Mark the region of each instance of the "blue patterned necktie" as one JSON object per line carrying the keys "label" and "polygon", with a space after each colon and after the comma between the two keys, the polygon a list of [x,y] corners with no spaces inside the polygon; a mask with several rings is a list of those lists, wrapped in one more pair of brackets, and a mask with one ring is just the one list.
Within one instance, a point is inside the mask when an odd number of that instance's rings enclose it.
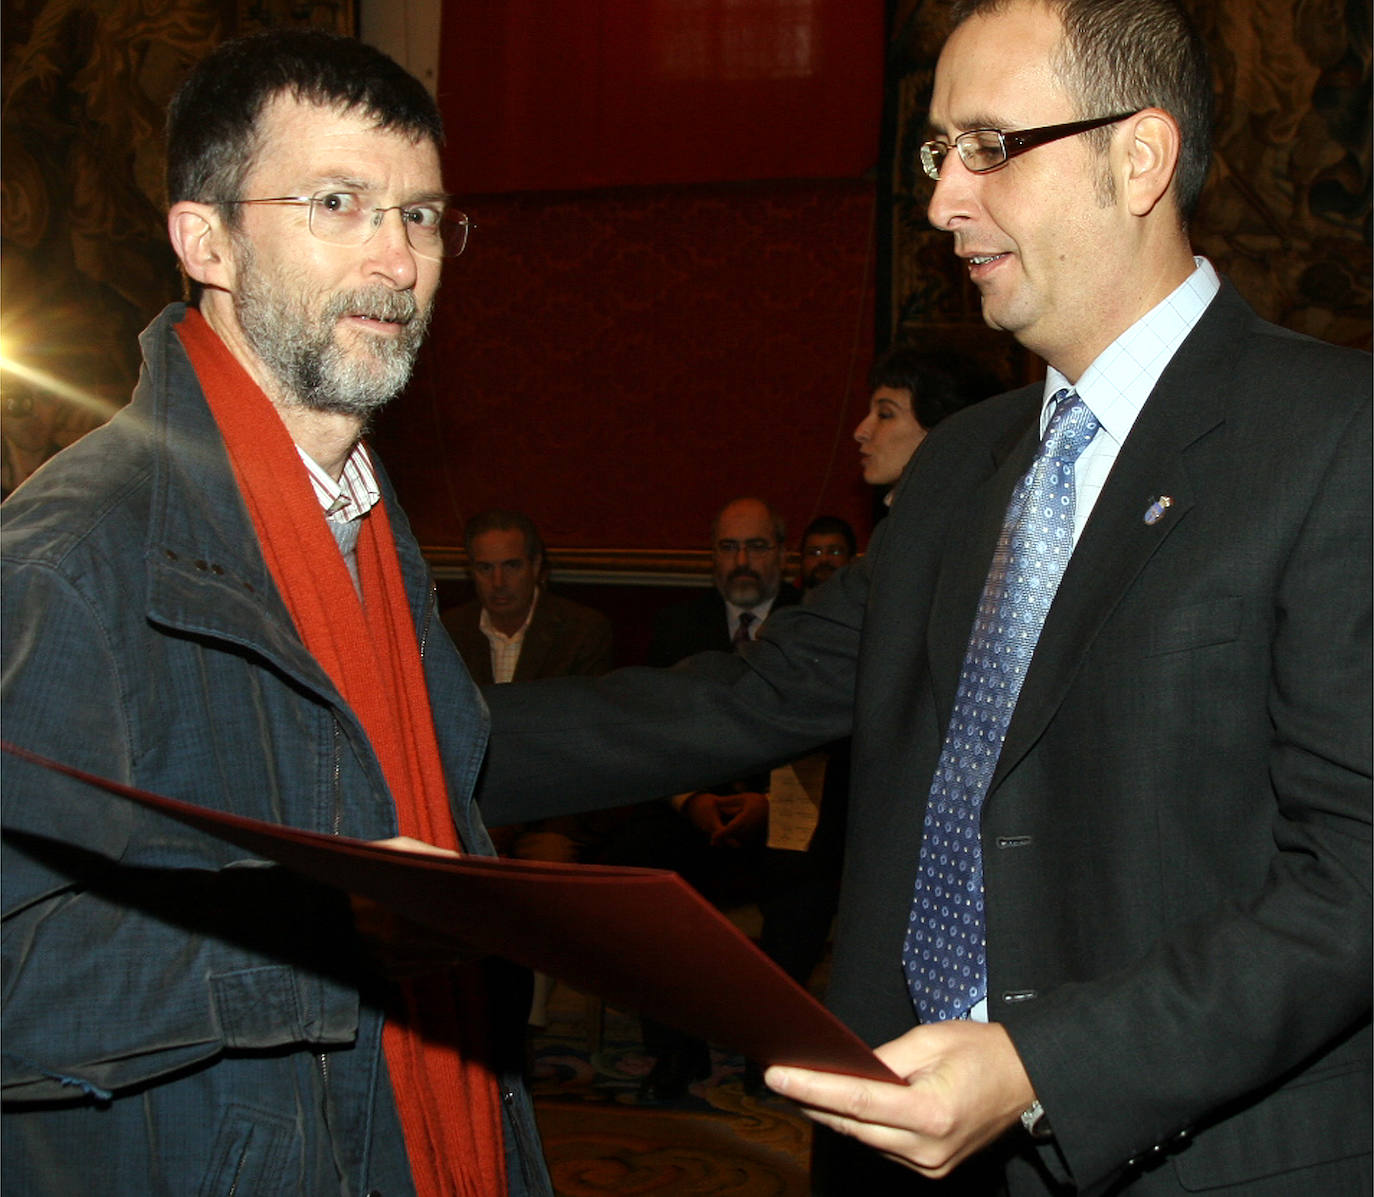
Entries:
{"label": "blue patterned necktie", "polygon": [[985,996],[987,979],[980,828],[982,806],[1023,681],[1047,613],[1073,548],[1074,504],[1074,462],[1098,432],[1098,420],[1074,392],[1062,389],[1053,397],[1054,411],[1033,462],[1014,490],[980,601],[961,672],[954,708],[930,792],[912,908],[902,954],[910,994],[923,1022],[962,1017]]}

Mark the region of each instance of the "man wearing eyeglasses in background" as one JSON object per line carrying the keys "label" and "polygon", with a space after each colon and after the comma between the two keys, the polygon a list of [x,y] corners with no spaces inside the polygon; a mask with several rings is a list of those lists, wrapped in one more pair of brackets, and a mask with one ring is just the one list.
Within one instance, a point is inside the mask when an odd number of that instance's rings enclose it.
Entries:
{"label": "man wearing eyeglasses in background", "polygon": [[[635,808],[612,835],[602,854],[606,862],[676,870],[712,900],[743,894],[748,901],[770,885],[770,862],[766,848],[769,807],[767,771],[677,793],[670,801],[647,802]],[[751,642],[773,610],[799,602],[801,593],[783,579],[787,534],[782,517],[765,501],[747,496],[727,502],[711,521],[712,588],[656,613],[645,663],[664,668],[694,654],[711,650],[734,651]],[[645,1046],[655,1063],[641,1085],[641,1096],[659,1101],[679,1099],[692,1081],[709,1075],[710,1058],[706,1043],[677,1030],[646,1019],[643,1024]]]}
{"label": "man wearing eyeglasses in background", "polygon": [[[786,553],[786,530],[781,516],[768,504],[756,498],[740,498],[727,503],[713,519],[711,544],[713,591],[661,611],[655,620],[647,664],[666,667],[702,651],[734,649],[753,641],[771,612],[800,602],[800,592],[782,577]],[[689,794],[678,800],[682,813],[707,835],[712,845],[738,846],[757,835],[767,816],[767,801],[759,786],[748,787],[735,784]]]}
{"label": "man wearing eyeglasses in background", "polygon": [[[169,235],[191,290],[192,306],[170,305],[143,335],[144,373],[129,407],[36,473],[4,506],[4,728],[9,741],[83,769],[219,810],[333,834],[491,854],[471,793],[487,734],[483,705],[436,613],[427,569],[387,481],[361,439],[371,415],[404,386],[428,322],[444,259],[464,250],[468,220],[448,204],[440,173],[441,119],[425,88],[386,57],[354,40],[295,30],[225,43],[195,69],[171,105],[168,124]],[[234,848],[17,759],[4,762],[4,1162],[6,1191],[52,1194],[550,1194],[529,1102],[519,1083],[519,1038],[505,1068],[494,1044],[494,1018],[525,1003],[497,997],[495,966],[406,953],[383,921],[330,892],[248,860]]]}
{"label": "man wearing eyeglasses in background", "polygon": [[802,537],[800,549],[800,581],[803,590],[810,590],[822,583],[851,560],[857,549],[857,539],[851,526],[840,517],[823,515],[815,518],[807,527]]}
{"label": "man wearing eyeglasses in background", "polygon": [[734,770],[852,732],[854,762],[843,890],[828,1002],[906,1083],[885,1084],[789,1068],[769,1069],[767,1082],[850,1140],[824,1135],[817,1184],[838,1193],[912,1194],[920,1171],[963,1193],[1305,1194],[1370,1193],[1371,549],[1370,359],[1266,325],[1190,246],[1187,227],[1210,160],[1211,78],[1202,44],[1173,0],[987,0],[962,4],[936,70],[923,165],[935,180],[928,214],[966,265],[986,319],[1047,360],[1048,381],[954,414],[927,437],[867,553],[793,610],[777,612],[742,660],[705,659],[658,678],[610,675],[593,694],[560,687],[495,702],[486,791],[497,799],[531,770],[607,792],[597,757],[626,785],[681,785],[712,767]]}

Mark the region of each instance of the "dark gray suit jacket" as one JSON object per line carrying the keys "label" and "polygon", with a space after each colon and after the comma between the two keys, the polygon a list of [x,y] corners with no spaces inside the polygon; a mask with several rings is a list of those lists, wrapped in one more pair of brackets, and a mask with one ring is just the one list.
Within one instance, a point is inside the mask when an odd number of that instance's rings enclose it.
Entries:
{"label": "dark gray suit jacket", "polygon": [[[1370,360],[1264,324],[1227,284],[1166,370],[1122,450],[1066,571],[1021,694],[983,814],[990,1009],[1011,1035],[1056,1131],[1053,1146],[1018,1150],[1007,1172],[1012,1193],[1051,1193],[1047,1173],[1087,1191],[1117,1184],[1145,1194],[1217,1189],[1238,1193],[1362,1192],[1368,1188],[1370,1140],[1371,509]],[[711,655],[666,674],[624,670],[590,693],[543,683],[494,696],[486,803],[511,798],[546,770],[596,796],[687,788],[852,732],[854,765],[845,877],[830,1006],[874,1045],[903,1033],[914,1021],[899,963],[926,798],[973,616],[1010,490],[1033,456],[1040,387],[976,404],[932,432],[867,556],[813,593],[802,607],[776,613],[743,658]],[[1144,513],[1163,494],[1174,500],[1163,520],[1147,525]],[[910,1192],[911,1173],[892,1173],[890,1192]]]}
{"label": "dark gray suit jacket", "polygon": [[[656,614],[646,663],[655,666],[671,666],[686,657],[705,651],[732,651],[727,610],[724,599],[716,587],[691,598],[664,608]],[[802,594],[788,582],[782,582],[769,612],[797,604]]]}

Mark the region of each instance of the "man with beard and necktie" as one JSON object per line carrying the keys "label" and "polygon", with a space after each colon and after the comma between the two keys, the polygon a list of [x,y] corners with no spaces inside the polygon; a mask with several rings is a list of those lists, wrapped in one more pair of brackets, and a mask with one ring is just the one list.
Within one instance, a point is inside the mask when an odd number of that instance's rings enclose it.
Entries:
{"label": "man with beard and necktie", "polygon": [[[372,47],[321,32],[279,31],[224,43],[192,71],[168,112],[168,229],[191,299],[168,307],[142,335],[143,372],[130,406],[34,474],[4,505],[4,721],[7,740],[78,768],[224,812],[417,849],[492,853],[471,793],[486,738],[486,709],[436,614],[429,573],[384,473],[362,438],[371,416],[404,387],[430,317],[443,262],[464,250],[469,226],[442,186],[440,115],[424,86]],[[6,1189],[35,1193],[550,1194],[520,1067],[519,1038],[503,1056],[495,1030],[508,979],[490,962],[455,962],[442,944],[407,945],[378,913],[126,802],[16,758],[4,768],[4,1153]]]}
{"label": "man with beard and necktie", "polygon": [[[768,776],[765,771],[639,806],[614,832],[603,847],[602,859],[608,863],[673,869],[707,896],[719,904],[752,899],[771,890],[777,861],[768,848]],[[726,502],[711,524],[712,587],[698,596],[660,610],[655,618],[647,658],[648,665],[665,667],[705,650],[735,651],[752,641],[772,610],[799,603],[801,593],[783,579],[786,536],[785,521],[767,502],[751,496]],[[654,1101],[680,1098],[692,1080],[705,1078],[710,1066],[708,1047],[699,1040],[646,1019],[643,1038],[655,1064],[641,1086],[641,1095]]]}

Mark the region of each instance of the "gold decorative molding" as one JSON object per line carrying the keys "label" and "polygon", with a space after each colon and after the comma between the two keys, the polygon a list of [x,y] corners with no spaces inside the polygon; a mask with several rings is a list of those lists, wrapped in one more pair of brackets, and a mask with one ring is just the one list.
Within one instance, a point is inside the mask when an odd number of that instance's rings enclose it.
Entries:
{"label": "gold decorative molding", "polygon": [[[712,559],[709,550],[601,548],[578,548],[549,546],[547,550],[552,581],[575,584],[664,587],[673,586],[704,587],[712,585]],[[459,545],[423,545],[422,550],[436,577],[445,580],[462,580],[468,577],[465,551]],[[796,553],[788,553],[783,575],[794,579],[800,565]]]}

